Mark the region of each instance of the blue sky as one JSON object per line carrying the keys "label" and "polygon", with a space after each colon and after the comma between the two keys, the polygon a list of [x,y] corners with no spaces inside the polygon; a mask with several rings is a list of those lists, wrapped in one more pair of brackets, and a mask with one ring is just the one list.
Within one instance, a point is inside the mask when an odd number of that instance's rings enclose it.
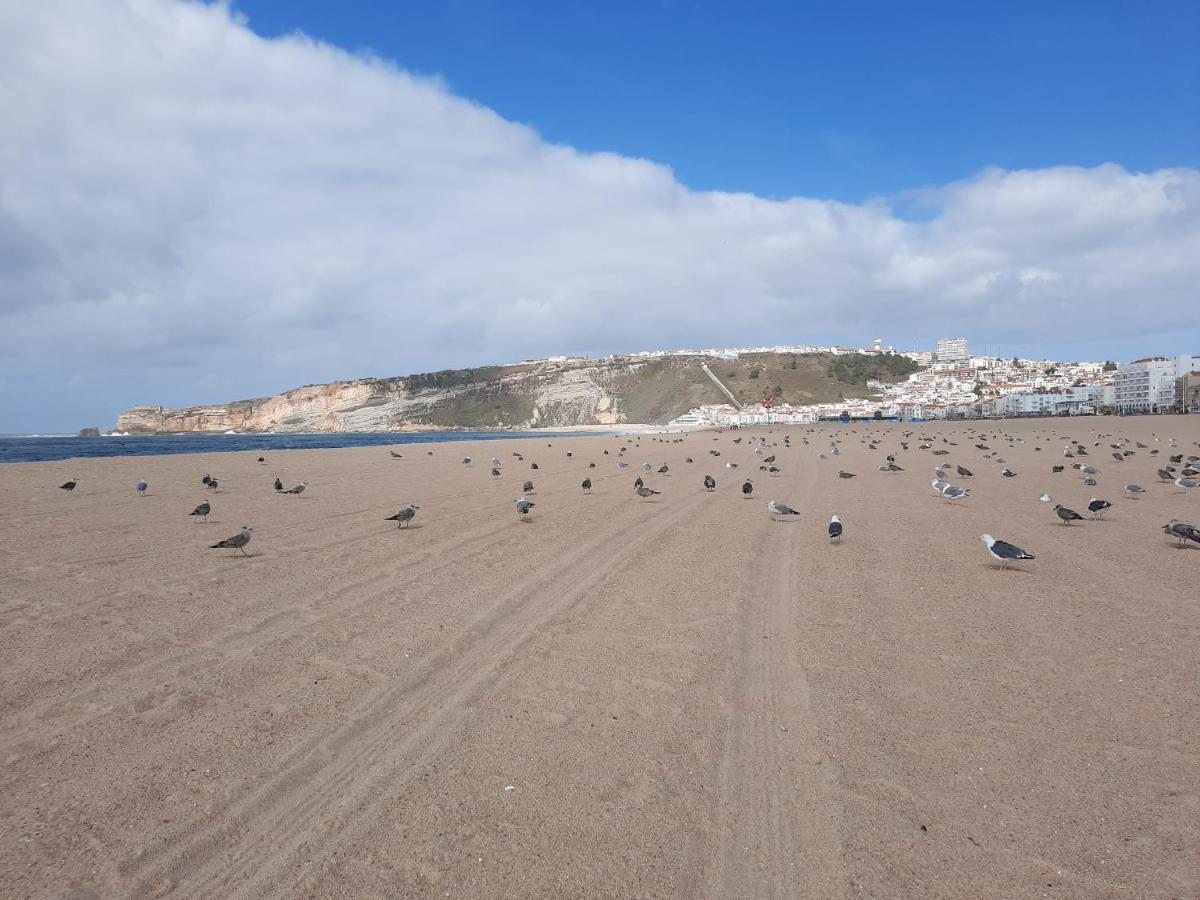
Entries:
{"label": "blue sky", "polygon": [[1200,351],[1196,310],[1200,264],[1200,3],[778,4],[393,2],[284,0],[44,0],[0,5],[0,433],[64,430],[111,423],[134,404],[193,405],[268,395],[300,385],[498,363],[534,356],[779,343],[865,344],[876,336],[901,349],[928,348],[947,335],[1009,354],[1076,360]]}
{"label": "blue sky", "polygon": [[855,201],[964,178],[990,165],[1013,169],[1115,162],[1136,171],[1197,164],[1200,157],[1200,2],[872,3],[499,2],[381,3],[370,0],[238,0],[251,28],[268,37],[299,30],[342,47],[372,51],[415,71],[442,76],[454,92],[482,103],[507,118],[529,124],[550,141],[652,159],[671,166],[679,179],[692,188],[751,192],[766,197],[810,196]]}

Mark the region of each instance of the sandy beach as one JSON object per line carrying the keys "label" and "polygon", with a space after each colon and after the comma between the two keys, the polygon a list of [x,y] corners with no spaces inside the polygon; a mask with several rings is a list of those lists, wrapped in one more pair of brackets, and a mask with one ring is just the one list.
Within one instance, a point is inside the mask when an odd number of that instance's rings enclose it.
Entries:
{"label": "sandy beach", "polygon": [[[1185,495],[1154,475],[1170,453],[1200,454],[1200,416],[798,428],[398,446],[399,460],[382,448],[235,453],[1,465],[0,897],[125,897],[967,897],[1176,898],[1200,896],[1200,544],[1180,549],[1160,529],[1172,517],[1200,525],[1200,489]],[[972,497],[951,505],[929,488],[937,461],[970,467]],[[1041,492],[1081,512],[1092,495],[1113,501],[1103,520],[1061,525]],[[986,531],[1037,556],[1001,572],[978,540]],[[253,525],[249,558],[207,545]],[[536,483],[532,521],[518,522],[512,502],[526,478]],[[751,450],[766,435],[782,474],[768,477]],[[765,505],[773,497],[801,511],[793,522],[772,522]],[[1148,445],[1118,464],[1109,445],[1119,436]],[[408,529],[383,520],[411,501],[422,507]],[[1095,464],[1099,487],[1051,465]],[[975,443],[997,450],[1018,477],[1006,480]],[[834,512],[845,522],[845,541],[830,545],[825,526]],[[644,502],[631,489],[638,473],[663,494]],[[276,495],[274,477],[309,486],[300,497]],[[1066,436],[1086,444],[1088,458],[1063,459]],[[187,516],[204,499],[214,507],[207,523]],[[1139,499],[1121,496],[1127,481],[1146,486]],[[892,452],[905,472],[877,471]],[[205,472],[220,478],[216,494],[200,486]],[[750,502],[738,490],[747,475],[756,483]],[[833,437],[842,455],[819,460]],[[79,476],[73,497],[57,485]]]}

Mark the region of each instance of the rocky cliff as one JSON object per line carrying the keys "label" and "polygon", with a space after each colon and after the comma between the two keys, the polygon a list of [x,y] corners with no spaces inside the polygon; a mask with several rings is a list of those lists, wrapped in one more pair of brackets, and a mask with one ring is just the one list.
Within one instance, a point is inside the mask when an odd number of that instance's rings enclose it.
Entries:
{"label": "rocky cliff", "polygon": [[[429,373],[386,379],[365,379],[301,387],[271,397],[171,410],[158,406],[140,406],[120,415],[114,430],[127,433],[227,432],[364,432],[454,428],[520,428],[604,424],[665,422],[700,404],[725,402],[724,396],[700,369],[701,356],[674,356],[649,359],[628,356],[603,360],[573,360]],[[829,370],[829,359],[820,355],[787,357],[765,354],[718,362],[722,377],[745,400],[759,399],[767,392],[799,404],[862,394],[862,389],[837,380]]]}

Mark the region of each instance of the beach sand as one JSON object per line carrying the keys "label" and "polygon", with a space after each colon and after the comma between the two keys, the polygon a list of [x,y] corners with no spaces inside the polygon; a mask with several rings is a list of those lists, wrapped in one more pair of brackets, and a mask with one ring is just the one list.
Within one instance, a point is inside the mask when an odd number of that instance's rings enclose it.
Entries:
{"label": "beach sand", "polygon": [[[0,889],[3,897],[1030,897],[1200,897],[1200,545],[1179,550],[1159,529],[1172,516],[1200,525],[1200,491],[1185,496],[1153,474],[1169,452],[1199,453],[1200,417],[1054,420],[890,426],[876,452],[860,442],[866,427],[774,428],[780,477],[758,471],[751,440],[769,429],[625,439],[610,436],[399,446],[399,461],[384,448],[250,453],[0,465],[3,582],[0,589]],[[929,489],[936,458],[916,447],[922,433],[975,472],[970,499],[951,506]],[[1050,434],[1085,440],[1101,486],[1084,488],[1073,470],[1051,475],[1065,441]],[[1104,521],[1060,525],[1041,492],[1082,512],[1093,494],[1114,502]],[[978,541],[986,531],[1038,556],[1001,572]],[[967,429],[1024,435],[1024,445],[988,439],[1019,477],[1004,480]],[[1152,447],[1119,464],[1092,430],[1139,439]],[[670,464],[669,476],[643,476],[664,494],[644,503],[631,490],[641,462]],[[249,558],[207,546],[246,525],[255,527]],[[532,521],[520,523],[511,504],[526,477],[536,481]],[[802,511],[794,522],[774,523],[766,514],[771,497]],[[383,520],[411,501],[422,507],[409,530]],[[275,495],[274,476],[310,485],[301,497]],[[830,513],[847,526],[840,546],[825,539]],[[186,516],[203,499],[214,505],[207,524]],[[841,457],[818,460],[833,434],[843,440]],[[876,471],[891,450],[906,472]],[[1120,495],[1129,480],[1148,488],[1139,500]],[[72,475],[83,479],[74,497],[56,487]],[[199,485],[206,471],[220,477],[215,496]],[[738,490],[748,474],[757,486],[750,502]],[[492,454],[505,462],[501,479],[488,474]],[[615,468],[623,443],[632,467]]]}

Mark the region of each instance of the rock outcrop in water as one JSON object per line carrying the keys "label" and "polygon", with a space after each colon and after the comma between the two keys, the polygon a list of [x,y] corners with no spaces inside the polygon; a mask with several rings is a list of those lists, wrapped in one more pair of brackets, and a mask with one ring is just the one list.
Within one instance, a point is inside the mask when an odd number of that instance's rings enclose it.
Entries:
{"label": "rock outcrop in water", "polygon": [[[140,406],[120,415],[114,430],[125,433],[320,432],[359,432],[462,428],[470,429],[556,427],[594,424],[663,423],[700,404],[725,402],[725,398],[699,366],[710,357],[687,355],[658,357],[618,357],[601,360],[572,359],[439,372],[384,379],[373,378],[306,386],[270,397],[171,410],[158,406]],[[720,368],[744,400],[757,400],[778,381],[784,398],[796,403],[819,402],[863,392],[830,377],[828,357],[818,354],[797,357],[755,353],[734,361],[720,361]]]}

